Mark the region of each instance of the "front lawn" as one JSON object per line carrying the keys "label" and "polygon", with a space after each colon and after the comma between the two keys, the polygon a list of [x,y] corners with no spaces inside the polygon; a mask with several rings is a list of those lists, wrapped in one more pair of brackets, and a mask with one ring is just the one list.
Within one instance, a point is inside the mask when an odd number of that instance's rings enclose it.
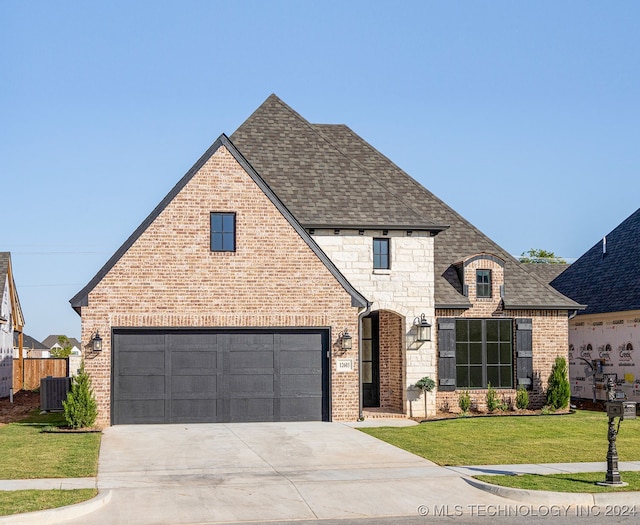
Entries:
{"label": "front lawn", "polygon": [[635,491],[640,491],[640,472],[632,471],[628,472],[621,472],[621,480],[629,485],[623,487],[610,487],[600,486],[595,483],[605,480],[605,472],[578,473],[543,475],[528,474],[513,476],[502,476],[482,475],[474,476],[474,478],[488,483],[506,487],[529,490],[541,490],[557,492],[586,493],[591,493]]}
{"label": "front lawn", "polygon": [[31,512],[47,509],[56,508],[83,502],[96,496],[98,491],[95,489],[75,489],[71,490],[25,490],[0,492],[0,515],[7,515]]}
{"label": "front lawn", "polygon": [[48,426],[66,426],[64,415],[57,413],[40,415],[36,412],[26,419],[0,427],[0,479],[62,478],[69,477],[92,477],[97,475],[98,457],[101,437],[101,433],[46,433],[41,431]]}
{"label": "front lawn", "polygon": [[[361,431],[441,465],[480,465],[569,462],[605,462],[608,445],[607,437],[608,419],[603,412],[578,411],[574,414],[538,416],[470,417],[427,422],[411,427],[395,427],[361,428]],[[616,444],[620,461],[640,461],[640,419],[622,421]]]}

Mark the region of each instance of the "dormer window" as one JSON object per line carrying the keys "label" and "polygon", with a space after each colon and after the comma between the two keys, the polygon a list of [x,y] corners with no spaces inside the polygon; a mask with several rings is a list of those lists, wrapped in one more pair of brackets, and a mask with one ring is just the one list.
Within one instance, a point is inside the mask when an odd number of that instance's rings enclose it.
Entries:
{"label": "dormer window", "polygon": [[476,272],[476,298],[491,298],[492,294],[491,293],[492,282],[491,281],[491,270],[483,269],[477,269]]}

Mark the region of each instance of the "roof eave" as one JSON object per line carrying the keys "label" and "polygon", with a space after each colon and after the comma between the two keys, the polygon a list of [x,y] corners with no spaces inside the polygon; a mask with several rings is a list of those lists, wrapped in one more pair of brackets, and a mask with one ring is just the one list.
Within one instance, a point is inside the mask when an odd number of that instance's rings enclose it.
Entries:
{"label": "roof eave", "polygon": [[308,229],[333,229],[356,230],[378,230],[401,231],[426,231],[435,235],[449,228],[449,225],[396,225],[374,224],[362,224],[356,223],[352,224],[318,223],[305,223],[304,227]]}

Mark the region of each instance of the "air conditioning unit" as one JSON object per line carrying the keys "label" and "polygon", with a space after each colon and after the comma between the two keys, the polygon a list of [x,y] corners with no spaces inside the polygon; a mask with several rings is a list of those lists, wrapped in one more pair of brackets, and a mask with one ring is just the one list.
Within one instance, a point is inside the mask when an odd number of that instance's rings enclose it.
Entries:
{"label": "air conditioning unit", "polygon": [[40,398],[41,410],[46,411],[59,411],[63,410],[62,402],[65,400],[70,389],[71,382],[71,378],[65,377],[55,377],[50,376],[41,379],[40,386]]}

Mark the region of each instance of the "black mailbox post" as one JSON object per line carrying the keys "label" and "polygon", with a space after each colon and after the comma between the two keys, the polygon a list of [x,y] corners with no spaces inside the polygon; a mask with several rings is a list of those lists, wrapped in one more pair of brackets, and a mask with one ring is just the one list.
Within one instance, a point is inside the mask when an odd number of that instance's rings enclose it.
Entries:
{"label": "black mailbox post", "polygon": [[[629,401],[619,401],[615,400],[614,383],[613,379],[609,376],[606,387],[608,392],[608,401],[606,405],[608,420],[608,437],[609,445],[607,455],[607,472],[605,482],[598,482],[598,485],[613,486],[623,486],[627,484],[622,481],[618,468],[618,455],[616,445],[616,438],[619,431],[621,421],[625,419],[636,419],[636,403]],[[615,422],[615,417],[619,418],[617,427],[616,429]]]}

